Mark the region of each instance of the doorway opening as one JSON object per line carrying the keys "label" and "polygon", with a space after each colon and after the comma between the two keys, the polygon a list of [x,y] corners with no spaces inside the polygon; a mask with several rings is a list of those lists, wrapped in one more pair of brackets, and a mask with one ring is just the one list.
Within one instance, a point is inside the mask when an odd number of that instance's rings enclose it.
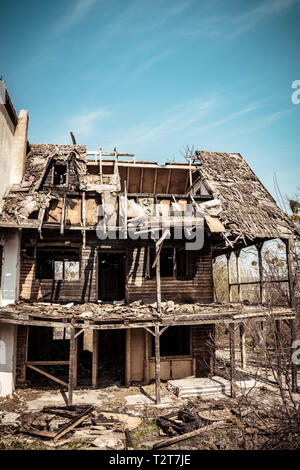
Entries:
{"label": "doorway opening", "polygon": [[111,302],[115,300],[123,300],[125,297],[125,252],[108,252],[99,251],[99,274],[98,299],[107,302]]}
{"label": "doorway opening", "polygon": [[114,384],[124,385],[125,381],[125,330],[100,330],[98,335],[99,355],[98,384],[100,387]]}

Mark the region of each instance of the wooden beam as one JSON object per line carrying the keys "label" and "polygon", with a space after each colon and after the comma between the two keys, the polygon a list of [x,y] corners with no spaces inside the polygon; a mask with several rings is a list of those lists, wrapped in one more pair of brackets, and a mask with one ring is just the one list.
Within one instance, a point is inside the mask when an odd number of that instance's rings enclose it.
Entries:
{"label": "wooden beam", "polygon": [[[75,332],[74,339],[74,359],[73,378],[73,388],[77,387],[78,366],[78,335],[80,334],[80,330],[79,332]],[[81,331],[83,331],[82,329]]]}
{"label": "wooden beam", "polygon": [[281,359],[282,350],[281,329],[280,320],[275,320],[275,339],[276,349],[277,355],[276,353],[277,367],[277,374],[278,384],[282,386],[282,357]]}
{"label": "wooden beam", "polygon": [[157,177],[158,171],[156,167],[155,172],[154,179],[153,190],[153,194],[157,193],[156,192],[157,181]]}
{"label": "wooden beam", "polygon": [[93,330],[93,342],[92,363],[92,386],[95,390],[97,388],[98,378],[98,364],[99,344],[99,339],[98,330],[94,329]]}
{"label": "wooden beam", "polygon": [[161,311],[161,286],[160,267],[160,251],[162,244],[161,245],[157,245],[156,243],[155,247],[157,260],[156,263],[156,288],[157,306],[157,310],[159,314]]}
{"label": "wooden beam", "polygon": [[260,297],[260,302],[262,305],[264,300],[263,295],[263,269],[262,254],[263,242],[256,244],[256,248],[258,253],[258,259],[259,275],[259,279]]}
{"label": "wooden beam", "polygon": [[129,386],[131,382],[131,329],[127,328],[126,331],[126,335],[125,340],[126,344],[125,347],[126,351],[125,374],[125,386]]}
{"label": "wooden beam", "polygon": [[60,229],[60,235],[64,235],[65,219],[65,209],[66,201],[66,197],[63,198],[63,203],[61,216]]}
{"label": "wooden beam", "polygon": [[[292,360],[291,367],[291,372],[292,392],[296,393],[298,389],[297,372],[297,366]],[[295,320],[291,319],[293,320],[289,320],[290,324],[290,336],[291,350],[293,353],[293,348],[295,340],[297,339],[296,336],[296,324]]]}
{"label": "wooden beam", "polygon": [[232,302],[232,289],[231,278],[232,280],[231,271],[231,266],[230,261],[231,253],[226,253],[227,265],[227,270],[228,282],[229,298],[229,302]]}
{"label": "wooden beam", "polygon": [[68,406],[72,406],[73,402],[73,378],[74,372],[75,352],[75,329],[72,325],[70,335],[69,361],[69,373],[68,394]]}
{"label": "wooden beam", "polygon": [[247,365],[246,346],[245,326],[242,322],[239,326],[240,338],[240,344],[241,362],[241,366],[243,370],[245,370]]}
{"label": "wooden beam", "polygon": [[145,329],[144,334],[144,343],[145,347],[144,354],[144,381],[147,383],[145,384],[149,384],[150,380],[149,361],[149,354],[150,338],[147,329]]}
{"label": "wooden beam", "polygon": [[173,170],[169,169],[167,183],[166,192],[168,195],[170,187],[171,173],[172,171]]}
{"label": "wooden beam", "polygon": [[35,371],[58,383],[67,387],[68,387],[68,385],[67,383],[44,371],[33,365],[29,363],[27,363],[26,366]]}
{"label": "wooden beam", "polygon": [[160,337],[159,326],[155,324],[155,377],[155,386],[156,400],[156,404],[160,404],[161,400],[160,391]]}
{"label": "wooden beam", "polygon": [[200,428],[190,432],[182,434],[178,436],[173,437],[161,440],[158,442],[153,444],[152,450],[153,449],[157,449],[167,447],[173,444],[175,444],[182,441],[193,438],[206,432],[209,432],[220,426],[224,425],[227,421],[222,420],[206,426],[204,426]]}
{"label": "wooden beam", "polygon": [[240,302],[242,301],[241,288],[241,283],[240,266],[240,250],[236,250],[238,251],[235,251],[236,261],[237,282],[238,290],[238,301]]}
{"label": "wooden beam", "polygon": [[230,394],[233,399],[236,395],[235,390],[235,367],[236,369],[235,360],[235,323],[230,323],[229,326],[230,347]]}

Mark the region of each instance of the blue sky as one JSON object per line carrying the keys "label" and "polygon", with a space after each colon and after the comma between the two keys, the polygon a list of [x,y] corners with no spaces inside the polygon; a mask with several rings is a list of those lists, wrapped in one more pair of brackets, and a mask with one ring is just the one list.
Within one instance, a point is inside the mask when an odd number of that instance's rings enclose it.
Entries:
{"label": "blue sky", "polygon": [[241,153],[271,193],[276,196],[272,182],[275,173],[283,195],[293,196],[299,187],[300,106],[292,103],[292,82],[300,78],[299,38],[300,0],[263,0],[259,1],[225,0],[202,1],[198,0],[54,0],[50,1],[28,0],[2,4],[0,73],[5,80],[16,109],[28,109],[30,114],[29,138],[31,142],[71,143],[69,132],[73,131],[78,143],[87,145],[89,149],[95,150],[101,145],[104,150],[111,150],[116,146],[119,151],[135,153],[140,160],[157,161],[182,160],[181,151],[184,146],[193,145],[198,149]]}

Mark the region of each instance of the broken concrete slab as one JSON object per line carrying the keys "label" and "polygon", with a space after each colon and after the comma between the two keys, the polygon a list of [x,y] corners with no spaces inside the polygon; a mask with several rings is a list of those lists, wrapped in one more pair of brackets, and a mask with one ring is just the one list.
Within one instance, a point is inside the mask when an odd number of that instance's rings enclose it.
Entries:
{"label": "broken concrete slab", "polygon": [[100,449],[106,450],[115,449],[121,450],[120,449],[124,448],[124,437],[123,433],[121,433],[110,431],[102,435],[93,441],[92,440],[92,445]]}
{"label": "broken concrete slab", "polygon": [[[190,378],[168,381],[166,388],[180,398],[198,397],[209,398],[213,398],[226,395],[229,396],[231,388],[230,381],[220,376],[214,376],[211,378]],[[236,387],[237,387],[243,390],[252,388],[260,383],[253,380],[246,380],[244,381],[236,381]]]}
{"label": "broken concrete slab", "polygon": [[4,414],[4,415],[1,420],[1,424],[10,425],[14,425],[20,416],[20,414],[12,412],[11,412]]}
{"label": "broken concrete slab", "polygon": [[[144,395],[140,394],[135,394],[137,395],[130,395],[125,397],[125,402],[126,400],[127,405],[146,405],[144,404],[151,405],[156,405],[154,397],[148,397]],[[167,396],[163,396],[161,399],[161,405],[171,404],[175,401],[171,397]]]}

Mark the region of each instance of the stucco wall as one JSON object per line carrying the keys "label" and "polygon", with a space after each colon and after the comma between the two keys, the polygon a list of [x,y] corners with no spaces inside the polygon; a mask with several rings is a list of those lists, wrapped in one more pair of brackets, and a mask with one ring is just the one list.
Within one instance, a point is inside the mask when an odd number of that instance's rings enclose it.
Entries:
{"label": "stucco wall", "polygon": [[16,342],[16,325],[1,324],[0,327],[0,396],[4,396],[13,394],[14,389],[15,378]]}
{"label": "stucco wall", "polygon": [[7,188],[11,181],[12,173],[12,162],[9,156],[12,148],[14,133],[14,126],[11,121],[6,109],[4,105],[0,103],[0,169],[1,167],[0,176],[0,199],[2,198]]}

